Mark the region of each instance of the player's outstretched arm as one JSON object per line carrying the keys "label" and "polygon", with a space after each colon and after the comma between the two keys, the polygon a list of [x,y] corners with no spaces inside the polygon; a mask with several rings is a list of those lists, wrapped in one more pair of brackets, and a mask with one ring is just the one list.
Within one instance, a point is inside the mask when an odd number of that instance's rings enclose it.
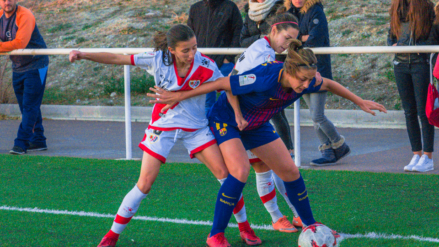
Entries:
{"label": "player's outstretched arm", "polygon": [[69,57],[69,61],[73,63],[77,60],[85,59],[88,60],[100,63],[108,64],[125,65],[131,65],[131,59],[130,55],[122,55],[110,53],[88,53],[82,52],[75,50],[74,50],[70,52]]}
{"label": "player's outstretched arm", "polygon": [[325,78],[323,78],[323,83],[320,89],[321,91],[326,90],[338,95],[351,101],[360,107],[362,110],[375,116],[375,112],[371,111],[374,110],[380,110],[378,111],[383,112],[387,113],[387,112],[386,108],[382,105],[378,103],[372,101],[366,100],[364,100],[360,97],[356,95],[343,86],[336,82],[332,80]]}
{"label": "player's outstretched arm", "polygon": [[193,90],[172,92],[171,91],[167,91],[157,86],[149,89],[155,93],[147,93],[147,97],[155,98],[149,101],[151,103],[155,103],[166,104],[169,106],[162,109],[162,112],[166,111],[169,107],[181,101],[189,98],[208,93],[213,91],[220,90],[224,90],[229,91],[231,90],[230,81],[230,77],[223,77],[211,82],[205,83]]}

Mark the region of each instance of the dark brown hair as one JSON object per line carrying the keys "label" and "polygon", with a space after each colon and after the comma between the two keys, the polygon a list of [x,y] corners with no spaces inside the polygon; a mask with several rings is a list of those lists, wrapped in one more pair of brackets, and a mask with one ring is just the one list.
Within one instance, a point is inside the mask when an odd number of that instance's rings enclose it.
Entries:
{"label": "dark brown hair", "polygon": [[434,8],[432,2],[428,0],[392,0],[390,10],[389,8],[390,19],[391,17],[390,24],[391,34],[395,36],[398,40],[401,34],[401,20],[409,22],[411,34],[413,34],[415,39],[424,38],[428,37],[431,29],[433,17],[433,11],[430,11]]}
{"label": "dark brown hair", "polygon": [[[291,27],[297,30],[299,30],[298,21],[296,17],[290,13],[286,12],[286,8],[283,6],[277,10],[276,15],[268,19],[267,18],[267,22],[270,26],[269,32],[271,32],[274,24],[279,32],[280,31],[285,30]],[[275,25],[276,23],[281,23],[276,25]],[[291,23],[294,22],[296,23]]]}
{"label": "dark brown hair", "polygon": [[286,59],[284,63],[284,67],[285,72],[291,76],[296,77],[297,70],[304,69],[317,69],[317,59],[315,55],[311,49],[305,48],[302,47],[302,42],[294,38],[289,45],[288,52]]}
{"label": "dark brown hair", "polygon": [[163,62],[166,66],[170,66],[173,62],[172,57],[168,50],[168,47],[175,49],[178,43],[178,42],[187,41],[196,36],[193,31],[188,25],[178,24],[173,26],[166,32],[159,31],[153,38],[154,48],[155,51],[162,51],[162,56]]}

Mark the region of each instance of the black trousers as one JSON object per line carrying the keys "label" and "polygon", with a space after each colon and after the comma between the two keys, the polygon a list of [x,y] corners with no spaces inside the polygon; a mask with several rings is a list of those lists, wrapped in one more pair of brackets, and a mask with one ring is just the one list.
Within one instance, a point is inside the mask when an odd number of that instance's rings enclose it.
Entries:
{"label": "black trousers", "polygon": [[[410,64],[406,63],[400,63],[394,62],[394,72],[399,93],[401,98],[406,120],[408,134],[413,152],[420,151],[429,152],[433,152],[434,140],[434,126],[430,125],[426,116],[425,109],[430,79],[430,68],[428,63],[414,63]],[[419,123],[418,115],[422,126],[422,139],[421,136],[421,131]]]}
{"label": "black trousers", "polygon": [[285,110],[282,110],[282,111],[273,116],[271,120],[272,120],[273,124],[281,139],[289,150],[294,149],[294,148],[291,135],[290,127],[287,118],[285,114]]}

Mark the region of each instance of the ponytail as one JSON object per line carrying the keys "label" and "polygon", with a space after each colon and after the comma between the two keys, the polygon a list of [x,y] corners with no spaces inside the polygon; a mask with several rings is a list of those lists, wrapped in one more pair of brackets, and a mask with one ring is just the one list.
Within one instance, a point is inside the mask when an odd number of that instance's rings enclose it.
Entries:
{"label": "ponytail", "polygon": [[294,38],[289,45],[288,53],[286,59],[284,63],[284,68],[285,72],[294,77],[296,76],[297,71],[302,68],[309,69],[317,69],[317,59],[315,55],[311,49],[305,48],[302,47],[302,42]]}
{"label": "ponytail", "polygon": [[168,47],[175,49],[178,43],[178,42],[187,41],[196,36],[193,31],[188,25],[178,24],[173,26],[166,32],[161,31],[157,32],[153,38],[154,47],[154,51],[162,51],[162,60],[164,65],[169,66],[173,64],[173,59],[168,49]]}

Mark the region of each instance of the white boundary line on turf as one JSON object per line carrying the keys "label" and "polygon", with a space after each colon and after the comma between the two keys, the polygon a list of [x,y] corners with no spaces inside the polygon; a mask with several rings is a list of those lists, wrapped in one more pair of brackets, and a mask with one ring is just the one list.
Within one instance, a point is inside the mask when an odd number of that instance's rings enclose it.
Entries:
{"label": "white boundary line on turf", "polygon": [[[25,208],[5,206],[0,206],[0,210],[39,213],[62,215],[84,216],[87,217],[110,218],[116,217],[112,214],[105,214],[90,212],[78,211],[56,210],[33,208]],[[410,239],[427,242],[432,242],[439,243],[439,238],[420,237],[415,235],[409,236],[405,236],[390,234],[392,235],[370,232],[372,233],[360,234],[351,234],[339,233],[344,239],[355,238],[385,239],[399,239],[410,240]],[[154,217],[142,216],[134,216],[133,219],[137,220],[148,221],[152,221],[168,223],[211,226],[213,222],[209,221],[198,221],[182,219],[174,219]],[[251,224],[253,229],[266,230],[273,230],[272,226],[268,225],[255,225]],[[227,226],[231,227],[236,228],[239,226],[236,224],[231,224],[231,223]]]}

